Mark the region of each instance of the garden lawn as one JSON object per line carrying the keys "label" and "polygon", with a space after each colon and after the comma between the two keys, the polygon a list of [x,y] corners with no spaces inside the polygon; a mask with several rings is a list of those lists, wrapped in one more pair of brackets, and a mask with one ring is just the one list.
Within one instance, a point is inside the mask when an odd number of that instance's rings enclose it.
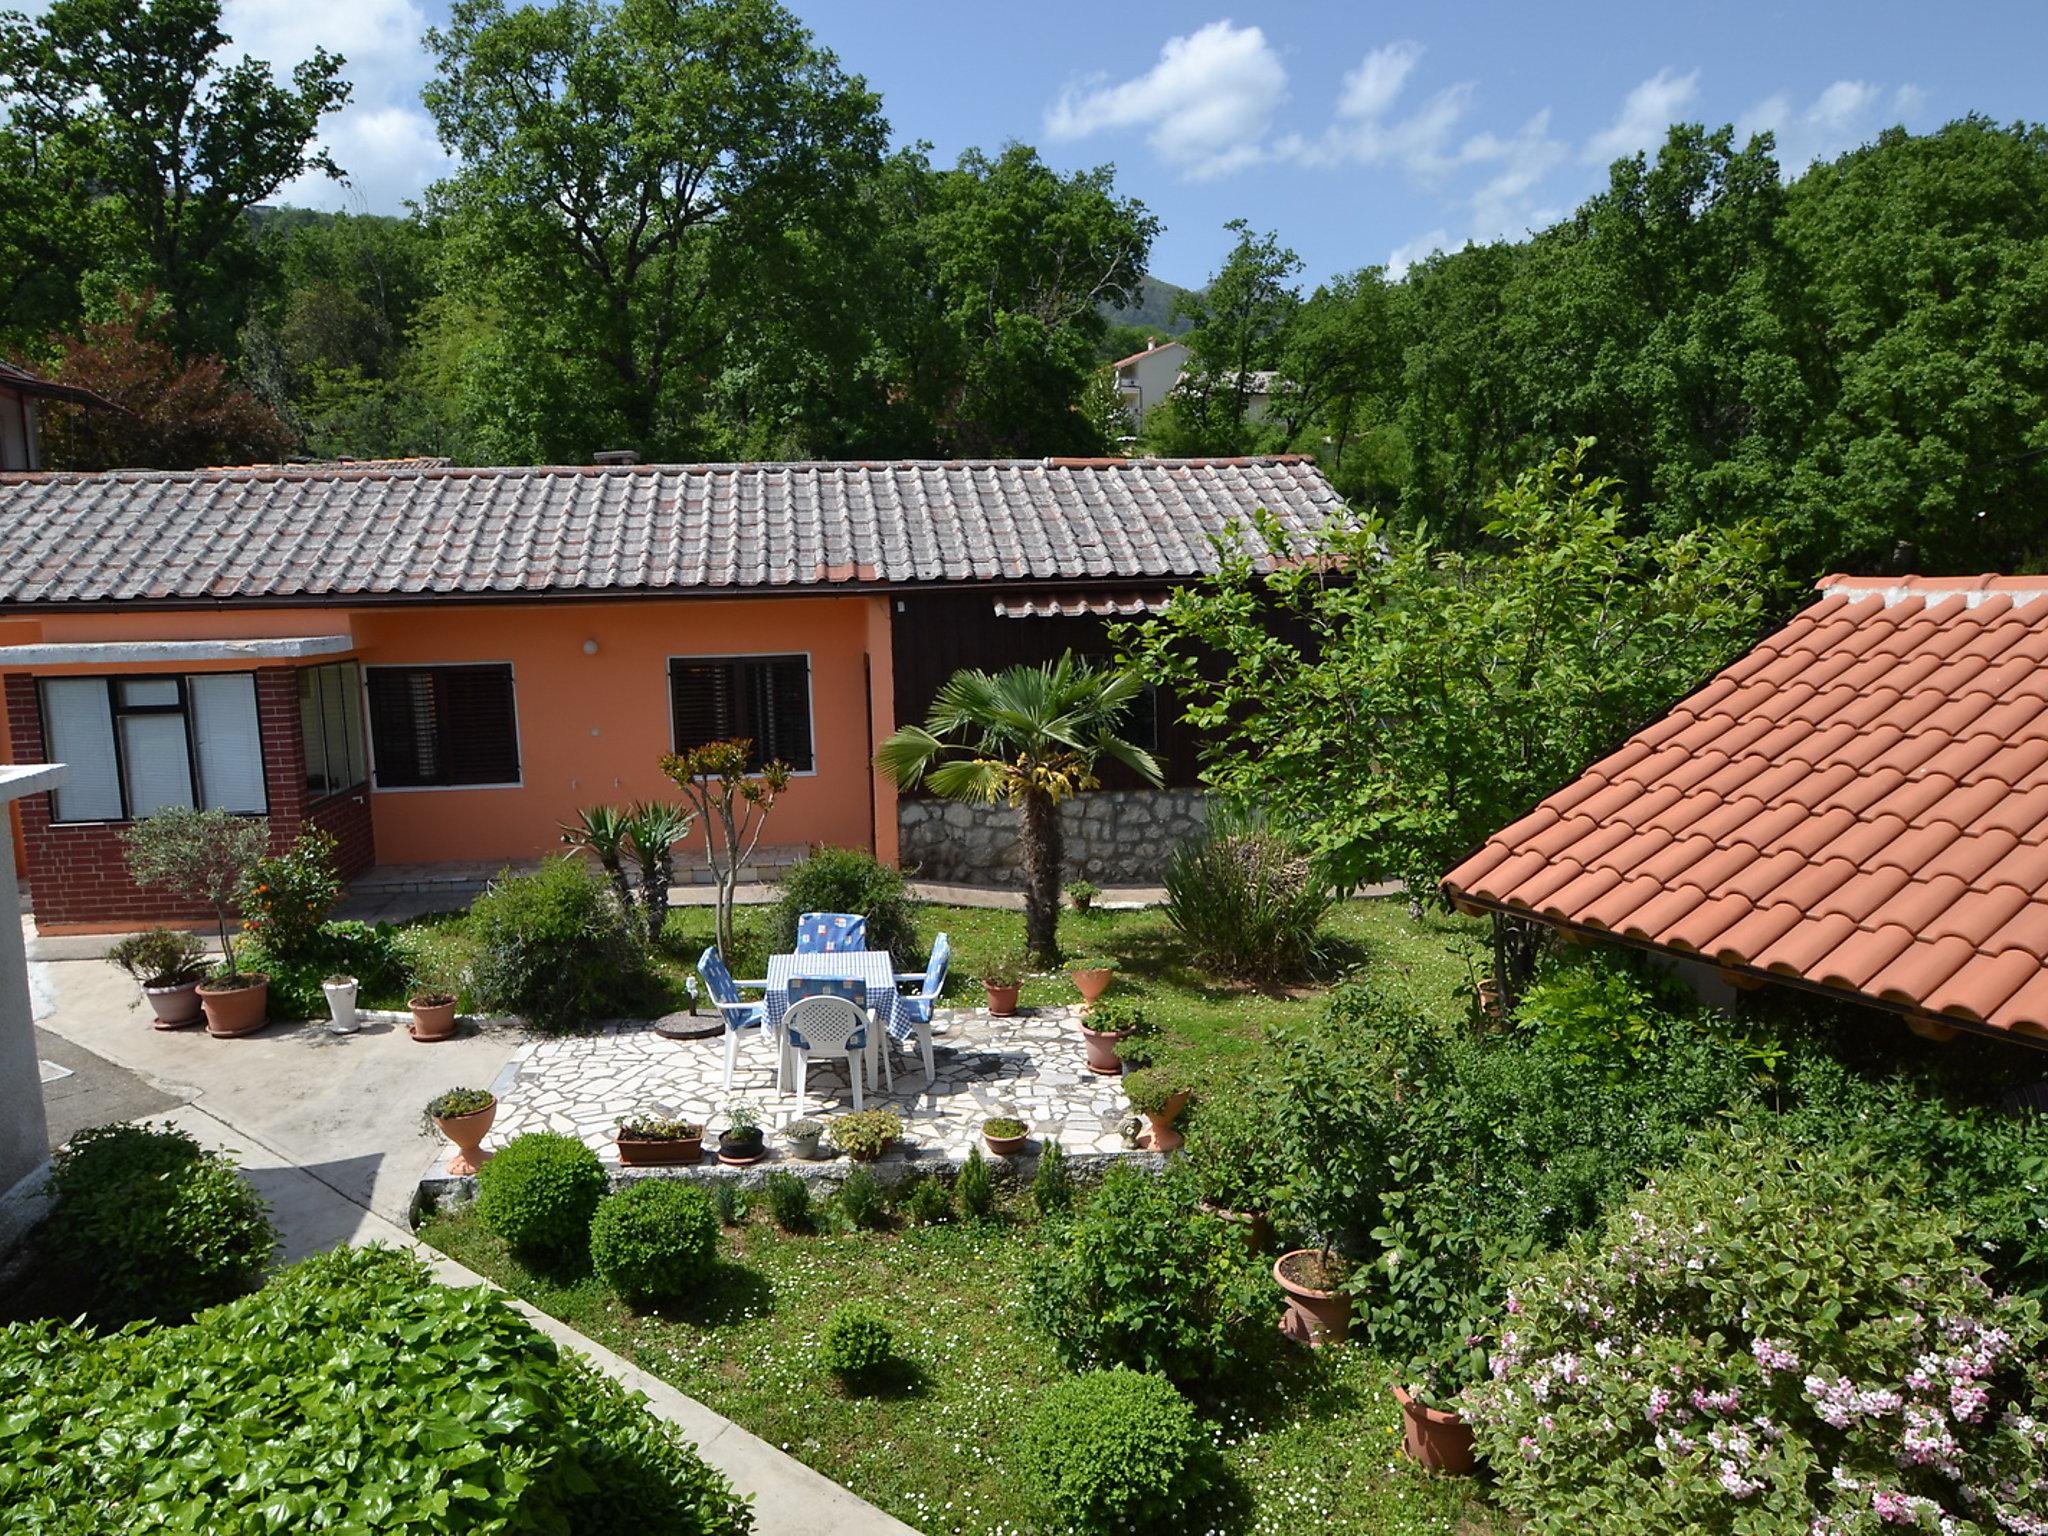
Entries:
{"label": "garden lawn", "polygon": [[[1041,1237],[1035,1225],[1014,1213],[1000,1222],[869,1232],[782,1233],[759,1216],[722,1233],[720,1267],[702,1299],[688,1306],[635,1314],[585,1271],[552,1276],[527,1268],[467,1214],[430,1219],[420,1237],[931,1536],[1046,1531],[1011,1467],[1013,1436],[1032,1397],[1064,1374],[1049,1344],[1021,1316],[1021,1275]],[[1356,1347],[1318,1356],[1276,1345],[1279,1368],[1246,1372],[1248,1385],[1205,1407],[1230,1477],[1209,1531],[1287,1536],[1308,1532],[1488,1532],[1495,1529],[1473,1483],[1421,1473],[1398,1458],[1399,1423],[1382,1361]],[[850,1396],[817,1361],[819,1336],[831,1311],[847,1300],[873,1300],[888,1309],[907,1368],[878,1396]]]}
{"label": "garden lawn", "polygon": [[[1070,960],[1092,955],[1111,957],[1119,966],[1111,994],[1141,998],[1166,1030],[1162,1063],[1185,1067],[1196,1086],[1225,1079],[1257,1049],[1267,1028],[1318,1009],[1329,985],[1349,974],[1362,974],[1373,988],[1444,1023],[1454,1022],[1469,1009],[1474,980],[1487,965],[1484,924],[1433,910],[1413,919],[1403,898],[1348,901],[1333,908],[1320,935],[1327,956],[1319,975],[1291,988],[1264,990],[1218,980],[1199,971],[1163,910],[1063,912],[1060,922],[1061,949]],[[955,954],[946,997],[951,1006],[980,1006],[982,969],[1023,949],[1023,916],[1020,911],[921,904],[915,909],[919,936],[926,950],[936,932],[949,933]],[[684,982],[714,935],[714,913],[708,906],[672,909],[655,955],[655,975],[636,1012],[651,1017],[686,1006]],[[739,976],[760,976],[767,962],[766,908],[740,909],[732,970]],[[462,919],[445,915],[420,921],[446,975],[461,973]],[[1065,973],[1027,975],[1020,999],[1026,1007],[1076,1002],[1079,996]]]}

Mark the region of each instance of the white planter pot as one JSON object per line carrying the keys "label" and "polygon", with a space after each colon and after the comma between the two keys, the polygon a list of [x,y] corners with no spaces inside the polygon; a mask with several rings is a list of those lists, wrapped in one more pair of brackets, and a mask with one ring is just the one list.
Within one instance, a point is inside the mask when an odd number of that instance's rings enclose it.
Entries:
{"label": "white planter pot", "polygon": [[359,984],[355,979],[350,979],[345,982],[323,982],[323,989],[331,1014],[330,1032],[337,1034],[352,1034],[360,1028],[357,1000]]}

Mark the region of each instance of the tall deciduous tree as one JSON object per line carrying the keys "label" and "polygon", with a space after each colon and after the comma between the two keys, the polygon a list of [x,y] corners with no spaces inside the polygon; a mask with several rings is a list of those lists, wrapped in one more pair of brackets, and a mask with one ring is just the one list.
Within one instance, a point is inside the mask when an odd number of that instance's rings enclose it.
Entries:
{"label": "tall deciduous tree", "polygon": [[169,302],[179,347],[223,347],[232,337],[246,293],[249,209],[310,169],[342,174],[325,152],[313,146],[321,119],[349,98],[340,58],[318,49],[280,85],[265,63],[247,58],[224,64],[220,0],[54,0],[39,17],[0,12],[0,97],[8,113],[0,137],[0,187],[12,165],[30,167],[37,206],[76,229],[82,241],[58,256],[67,292],[42,294],[45,323],[62,324],[80,314],[96,274],[102,289],[156,287]]}
{"label": "tall deciduous tree", "polygon": [[1186,377],[1160,415],[1153,432],[1164,451],[1232,454],[1250,451],[1261,428],[1250,416],[1253,396],[1261,392],[1259,374],[1276,369],[1301,298],[1290,282],[1302,265],[1295,253],[1281,245],[1276,233],[1257,233],[1241,218],[1225,225],[1237,237],[1227,260],[1201,292],[1176,297],[1172,313],[1192,323],[1180,339],[1189,347]]}
{"label": "tall deciduous tree", "polygon": [[878,164],[886,132],[875,97],[774,0],[565,0],[511,9],[503,0],[455,0],[447,26],[427,33],[439,70],[424,92],[442,139],[464,168],[431,192],[430,207],[449,221],[444,287],[474,330],[463,381],[483,452],[507,459],[580,458],[602,446],[684,457],[705,434],[701,419],[734,317],[788,244],[829,223]]}
{"label": "tall deciduous tree", "polygon": [[1178,592],[1163,616],[1123,631],[1133,669],[1172,683],[1191,723],[1209,734],[1202,773],[1213,789],[1301,840],[1340,885],[1399,877],[1423,892],[1458,858],[1529,808],[1740,652],[1771,605],[1766,532],[1748,525],[1663,538],[1627,535],[1615,481],[1587,476],[1585,442],[1525,473],[1489,498],[1485,548],[1458,553],[1368,516],[1335,523],[1313,547],[1291,549],[1270,521],[1264,536],[1293,558],[1261,576],[1246,549],[1235,551],[1214,583]]}
{"label": "tall deciduous tree", "polygon": [[1007,804],[1018,811],[1026,906],[1026,946],[1035,964],[1054,968],[1059,962],[1057,927],[1063,866],[1063,844],[1059,807],[1064,800],[1098,787],[1096,768],[1105,756],[1123,764],[1157,787],[1164,778],[1153,756],[1115,733],[1144,684],[1134,672],[1101,670],[1070,654],[1038,667],[1019,665],[994,674],[976,669],[959,670],[938,690],[924,725],[903,726],[878,747],[875,764],[902,790],[926,785],[942,798],[973,804]]}

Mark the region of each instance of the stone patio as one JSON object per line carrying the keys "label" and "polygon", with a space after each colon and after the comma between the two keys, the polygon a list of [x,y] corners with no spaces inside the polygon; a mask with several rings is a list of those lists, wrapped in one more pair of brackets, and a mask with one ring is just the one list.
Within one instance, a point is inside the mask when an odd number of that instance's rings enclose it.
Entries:
{"label": "stone patio", "polygon": [[[1122,1130],[1130,1114],[1119,1080],[1089,1073],[1076,1026],[1078,1008],[1025,1009],[1013,1017],[994,1018],[983,1009],[940,1010],[933,1036],[935,1080],[928,1082],[915,1043],[894,1049],[895,1087],[867,1093],[866,1106],[891,1108],[905,1120],[905,1151],[917,1158],[965,1159],[987,1117],[1010,1114],[1029,1124],[1033,1149],[1055,1137],[1070,1155],[1120,1154],[1131,1150]],[[545,1130],[574,1134],[614,1165],[613,1131],[621,1117],[655,1113],[706,1123],[715,1135],[731,1103],[749,1099],[759,1110],[774,1159],[786,1156],[778,1132],[800,1114],[795,1091],[775,1092],[775,1051],[764,1034],[743,1037],[730,1095],[723,1090],[724,1036],[672,1041],[644,1022],[627,1021],[587,1036],[534,1039],[521,1046],[494,1086],[501,1106],[487,1146],[495,1148],[523,1132]],[[803,1114],[829,1122],[853,1109],[846,1065],[821,1059],[813,1061]]]}

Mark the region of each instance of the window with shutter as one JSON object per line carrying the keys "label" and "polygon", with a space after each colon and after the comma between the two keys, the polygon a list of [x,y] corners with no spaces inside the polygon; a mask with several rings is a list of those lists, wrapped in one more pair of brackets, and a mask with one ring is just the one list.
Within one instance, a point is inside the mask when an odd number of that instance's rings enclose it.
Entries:
{"label": "window with shutter", "polygon": [[809,657],[800,655],[678,658],[669,662],[675,748],[679,752],[715,741],[744,737],[752,742],[748,768],[757,771],[769,761],[778,759],[801,773],[814,769]]}
{"label": "window with shutter", "polygon": [[431,667],[374,667],[367,669],[371,743],[376,781],[379,788],[517,785],[520,775],[513,674],[509,663]]}

